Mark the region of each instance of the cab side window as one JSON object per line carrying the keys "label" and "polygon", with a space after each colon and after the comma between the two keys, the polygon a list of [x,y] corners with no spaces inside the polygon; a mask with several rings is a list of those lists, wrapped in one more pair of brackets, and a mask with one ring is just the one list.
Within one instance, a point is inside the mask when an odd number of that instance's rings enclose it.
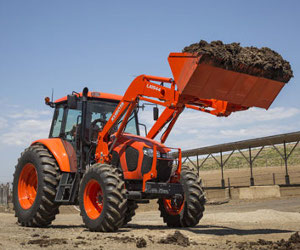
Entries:
{"label": "cab side window", "polygon": [[75,138],[77,130],[79,129],[79,125],[81,124],[81,110],[71,109],[69,109],[68,112],[65,129],[65,135],[66,139],[71,141]]}
{"label": "cab side window", "polygon": [[53,120],[53,125],[52,130],[50,136],[51,137],[59,137],[61,129],[63,117],[64,109],[63,107],[59,107],[55,109]]}

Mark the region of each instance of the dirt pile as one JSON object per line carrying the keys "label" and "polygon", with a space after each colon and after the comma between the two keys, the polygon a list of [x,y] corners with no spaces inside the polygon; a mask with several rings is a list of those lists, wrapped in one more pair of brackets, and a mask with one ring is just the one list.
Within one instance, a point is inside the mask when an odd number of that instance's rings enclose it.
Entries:
{"label": "dirt pile", "polygon": [[237,244],[237,248],[242,249],[240,250],[253,249],[268,249],[272,250],[275,249],[284,250],[288,249],[289,250],[300,249],[300,236],[298,232],[292,234],[288,240],[281,239],[281,240],[275,242],[271,241],[267,241],[262,239],[260,239],[256,242],[241,242]]}
{"label": "dirt pile", "polygon": [[143,248],[147,246],[147,244],[146,240],[142,237],[141,238],[137,238],[136,243],[136,247],[139,248]]}
{"label": "dirt pile", "polygon": [[142,237],[138,237],[130,236],[132,237],[126,236],[120,236],[122,237],[114,236],[109,236],[104,239],[109,239],[114,241],[124,243],[122,244],[132,243],[136,243],[136,247],[139,248],[143,248],[147,246],[147,244],[146,240]]}
{"label": "dirt pile", "polygon": [[190,242],[188,237],[184,235],[179,231],[176,230],[174,233],[175,234],[170,234],[165,238],[160,239],[158,242],[158,243],[163,244],[172,244],[181,246],[186,247],[190,246]]}
{"label": "dirt pile", "polygon": [[130,236],[107,236],[109,237],[105,237],[105,239],[109,239],[113,241],[120,242],[125,244],[127,243],[131,243],[136,242],[136,238],[134,236],[128,237]]}
{"label": "dirt pile", "polygon": [[289,62],[283,59],[280,54],[266,47],[259,48],[255,47],[243,47],[238,43],[225,44],[221,41],[212,41],[210,44],[202,39],[199,43],[195,43],[188,46],[183,49],[183,52],[195,53],[205,55],[200,58],[200,63],[202,62],[214,65],[214,66],[243,73],[266,78],[282,82],[287,82],[294,76]]}
{"label": "dirt pile", "polygon": [[67,244],[67,240],[66,239],[52,238],[54,239],[42,238],[41,239],[29,240],[27,243],[27,244],[32,245],[39,245],[41,247],[49,247],[54,245],[58,245]]}

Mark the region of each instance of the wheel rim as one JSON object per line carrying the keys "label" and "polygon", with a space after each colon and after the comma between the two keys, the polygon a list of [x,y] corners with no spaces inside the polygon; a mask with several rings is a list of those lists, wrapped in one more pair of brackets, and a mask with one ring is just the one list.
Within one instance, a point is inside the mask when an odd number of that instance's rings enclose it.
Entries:
{"label": "wheel rim", "polygon": [[170,214],[171,215],[179,215],[183,209],[184,207],[184,199],[179,199],[181,200],[175,199],[164,199],[163,202],[166,212]]}
{"label": "wheel rim", "polygon": [[37,191],[38,179],[37,172],[33,164],[31,163],[27,163],[23,168],[20,175],[18,183],[18,196],[19,202],[22,208],[27,210],[31,208],[35,200]]}
{"label": "wheel rim", "polygon": [[84,205],[85,211],[89,218],[92,219],[97,219],[100,215],[103,209],[103,193],[100,185],[97,181],[93,179],[88,182],[85,188],[84,193]]}

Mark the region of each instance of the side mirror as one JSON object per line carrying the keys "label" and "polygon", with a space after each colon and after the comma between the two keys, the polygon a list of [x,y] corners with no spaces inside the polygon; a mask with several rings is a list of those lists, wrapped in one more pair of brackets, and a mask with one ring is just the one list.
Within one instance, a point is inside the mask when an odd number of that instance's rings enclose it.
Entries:
{"label": "side mirror", "polygon": [[158,120],[159,115],[159,111],[158,107],[153,107],[153,118],[155,121]]}
{"label": "side mirror", "polygon": [[71,109],[77,109],[77,99],[76,95],[68,95],[67,98],[67,104],[70,110]]}

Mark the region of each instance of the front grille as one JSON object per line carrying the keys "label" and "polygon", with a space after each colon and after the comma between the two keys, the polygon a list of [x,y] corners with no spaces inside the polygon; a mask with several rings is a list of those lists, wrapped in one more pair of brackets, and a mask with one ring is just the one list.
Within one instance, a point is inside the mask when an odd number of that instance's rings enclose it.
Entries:
{"label": "front grille", "polygon": [[146,174],[147,173],[151,170],[153,159],[153,158],[146,155],[144,155],[143,157],[142,166],[142,170],[141,168],[142,175]]}
{"label": "front grille", "polygon": [[158,181],[165,182],[169,180],[172,171],[173,161],[173,160],[162,159],[158,159],[157,164],[157,177]]}
{"label": "front grille", "polygon": [[120,168],[120,159],[119,154],[115,151],[113,151],[112,154],[112,159],[111,163],[112,165]]}
{"label": "front grille", "polygon": [[[173,161],[173,160],[162,159],[158,159],[156,168],[157,170],[157,181],[165,182],[169,180],[172,171]],[[146,174],[147,173],[151,170],[153,159],[153,158],[146,155],[145,154],[143,159],[142,166],[142,175]]]}
{"label": "front grille", "polygon": [[133,171],[136,170],[138,162],[139,152],[135,149],[134,148],[129,146],[130,147],[127,147],[125,151],[126,157],[127,168],[129,171]]}

